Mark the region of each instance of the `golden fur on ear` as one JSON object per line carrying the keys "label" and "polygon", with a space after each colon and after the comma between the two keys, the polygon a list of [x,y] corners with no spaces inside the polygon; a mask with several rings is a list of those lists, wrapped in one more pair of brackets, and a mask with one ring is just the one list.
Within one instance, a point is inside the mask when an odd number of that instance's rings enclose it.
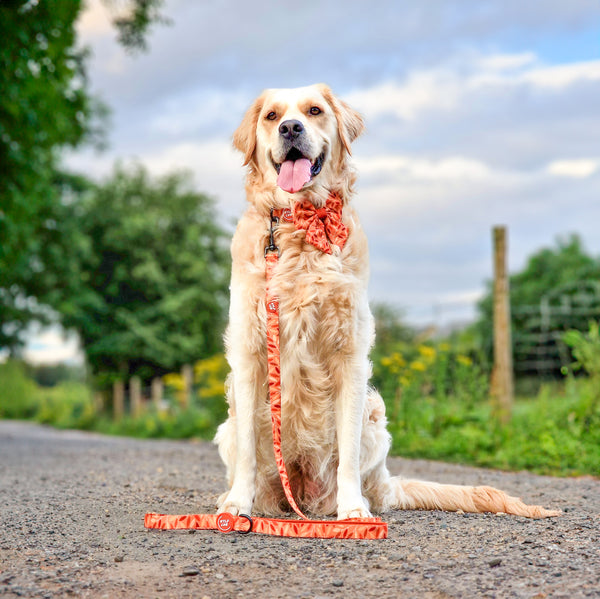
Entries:
{"label": "golden fur on ear", "polygon": [[320,84],[319,89],[332,108],[338,124],[339,135],[343,145],[347,152],[351,155],[351,143],[363,132],[365,127],[363,117],[346,103],[335,96],[330,88],[324,84]]}
{"label": "golden fur on ear", "polygon": [[246,113],[240,125],[233,135],[233,146],[238,150],[244,154],[244,166],[248,164],[252,158],[256,147],[256,133],[258,121],[264,102],[265,92],[255,100],[255,101]]}

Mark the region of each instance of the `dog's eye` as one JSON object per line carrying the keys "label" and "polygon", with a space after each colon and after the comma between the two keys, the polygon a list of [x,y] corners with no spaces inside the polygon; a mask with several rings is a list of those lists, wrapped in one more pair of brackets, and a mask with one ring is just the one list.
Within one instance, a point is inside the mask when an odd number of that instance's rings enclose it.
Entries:
{"label": "dog's eye", "polygon": [[275,112],[273,111],[269,112],[266,117],[268,120],[275,120],[277,116]]}
{"label": "dog's eye", "polygon": [[314,116],[321,114],[322,110],[318,107],[316,106],[314,106],[310,108],[309,113],[312,115],[316,115]]}

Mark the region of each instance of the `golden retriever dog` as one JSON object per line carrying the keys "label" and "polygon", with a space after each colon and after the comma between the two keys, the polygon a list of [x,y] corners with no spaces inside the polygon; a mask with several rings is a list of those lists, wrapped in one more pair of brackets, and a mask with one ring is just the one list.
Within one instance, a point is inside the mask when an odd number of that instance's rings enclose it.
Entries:
{"label": "golden retriever dog", "polygon": [[363,132],[363,118],[323,84],[296,89],[267,90],[253,103],[233,137],[234,146],[243,154],[248,170],[246,186],[248,205],[233,237],[230,315],[225,341],[231,372],[227,383],[228,419],[219,427],[215,441],[226,467],[230,489],[219,498],[218,512],[274,515],[291,510],[282,489],[273,449],[267,373],[265,248],[269,242],[271,209],[290,209],[307,200],[317,209],[323,209],[332,192],[342,201],[342,221],[349,235],[342,248],[332,242],[325,252],[306,241],[307,231],[281,218],[273,236],[281,254],[271,282],[279,300],[282,407],[282,449],[294,496],[301,509],[316,515],[337,515],[338,519],[366,517],[392,509],[435,509],[471,512],[501,512],[536,518],[558,515],[539,506],[531,506],[494,488],[450,485],[391,477],[385,463],[390,444],[383,399],[368,383],[371,368],[368,356],[374,339],[374,323],[366,296],[369,271],[367,239],[351,202],[356,176],[350,163],[351,143]]}

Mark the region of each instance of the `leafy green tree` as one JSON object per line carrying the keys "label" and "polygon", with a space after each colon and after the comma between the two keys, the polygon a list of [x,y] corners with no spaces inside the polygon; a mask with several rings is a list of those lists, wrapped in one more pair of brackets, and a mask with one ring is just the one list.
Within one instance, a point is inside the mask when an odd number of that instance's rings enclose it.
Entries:
{"label": "leafy green tree", "polygon": [[[143,50],[147,50],[147,32],[150,26],[155,23],[170,23],[169,19],[159,12],[160,7],[164,4],[163,0],[130,0],[128,8],[125,13],[121,13],[113,18],[113,25],[118,29],[118,39],[121,44],[130,51]],[[119,0],[103,0],[104,4],[113,10],[123,3]]]}
{"label": "leafy green tree", "polygon": [[[179,172],[154,181],[141,166],[128,171],[118,167],[110,179],[98,186],[77,178],[63,182],[66,194],[70,187],[70,208],[56,225],[56,234],[52,243],[48,243],[42,256],[42,263],[52,266],[47,273],[41,272],[38,278],[46,289],[45,300],[59,313],[62,325],[79,333],[88,362],[100,385],[117,376],[140,375],[143,379],[180,368],[184,364],[215,353],[220,348],[227,307],[229,272],[228,236],[218,223],[211,199],[195,191],[189,176]],[[75,240],[75,247],[65,243]]]}
{"label": "leafy green tree", "polygon": [[74,22],[80,10],[80,1],[60,2],[50,0],[38,3],[14,2],[0,4],[0,139],[0,303],[2,310],[0,321],[0,346],[14,347],[19,342],[19,333],[36,312],[22,289],[22,278],[31,268],[31,257],[39,241],[38,235],[42,214],[60,200],[52,183],[57,163],[56,148],[77,145],[91,132],[92,103],[83,86],[83,53],[75,48]]}
{"label": "leafy green tree", "polygon": [[373,355],[381,357],[388,354],[395,350],[399,344],[412,341],[414,337],[414,331],[404,323],[402,312],[393,306],[385,303],[376,303],[371,306],[372,313],[375,321],[376,336],[373,351]]}
{"label": "leafy green tree", "polygon": [[[525,267],[522,271],[510,276],[510,297],[512,321],[513,345],[523,338],[533,309],[539,308],[541,300],[573,285],[573,292],[577,292],[577,285],[590,281],[595,282],[600,281],[600,258],[595,258],[587,253],[580,238],[575,234],[566,238],[557,240],[555,247],[541,249],[530,257]],[[493,343],[493,311],[492,282],[489,282],[487,293],[478,305],[479,318],[475,328],[486,354],[491,358]],[[551,326],[561,329],[580,326],[577,322],[563,318],[564,322],[556,322]],[[587,317],[581,317],[580,323],[583,328],[587,330]],[[515,355],[517,362],[520,355]]]}
{"label": "leafy green tree", "polygon": [[[75,23],[84,6],[82,0],[3,0],[0,4],[0,346],[13,350],[19,346],[23,330],[31,320],[43,318],[44,312],[25,283],[32,280],[31,273],[41,268],[38,257],[40,248],[45,243],[44,234],[53,221],[53,213],[60,209],[61,196],[55,184],[58,176],[60,148],[75,146],[98,139],[103,126],[104,107],[89,94],[86,75],[85,50],[77,47]],[[126,10],[114,18],[121,43],[130,49],[144,49],[146,32],[153,22],[163,20],[157,12],[162,0],[132,0],[126,4]],[[116,8],[116,0],[105,0],[108,7]]]}

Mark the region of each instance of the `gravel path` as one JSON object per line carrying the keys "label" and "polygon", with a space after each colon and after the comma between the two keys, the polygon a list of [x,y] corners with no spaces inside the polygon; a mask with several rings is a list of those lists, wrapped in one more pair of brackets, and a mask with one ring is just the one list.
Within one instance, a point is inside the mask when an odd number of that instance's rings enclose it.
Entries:
{"label": "gravel path", "polygon": [[452,597],[600,597],[600,481],[591,478],[558,479],[521,473],[505,473],[419,460],[390,459],[391,473],[463,484],[492,484],[534,503],[562,509],[565,515],[552,520],[532,521],[517,517],[421,512],[394,512],[384,515],[389,525],[389,539],[380,541],[294,539],[200,531],[148,531],[143,528],[144,512],[189,513],[213,511],[217,496],[224,490],[224,470],[213,445],[203,442],[141,441],[70,431],[59,431],[22,422],[0,421],[0,597],[127,597],[222,598],[237,597],[416,597],[420,599]]}

